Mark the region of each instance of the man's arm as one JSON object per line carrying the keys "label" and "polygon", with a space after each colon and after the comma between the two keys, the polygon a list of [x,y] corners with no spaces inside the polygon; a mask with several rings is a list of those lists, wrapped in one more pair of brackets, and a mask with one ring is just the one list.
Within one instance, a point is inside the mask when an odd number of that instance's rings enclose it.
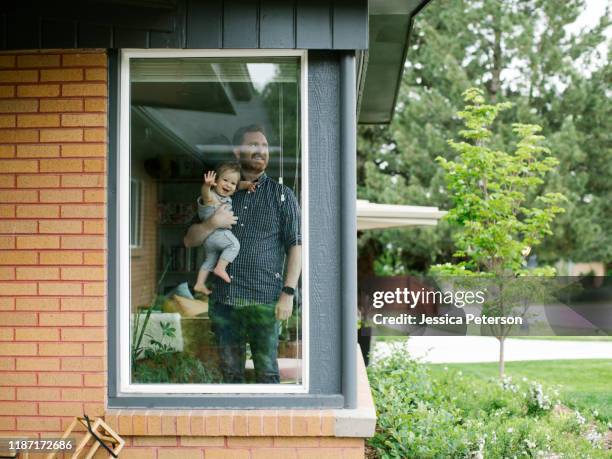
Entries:
{"label": "man's arm", "polygon": [[221,206],[211,217],[203,222],[191,225],[183,239],[184,245],[188,248],[200,246],[209,235],[218,228],[231,228],[231,226],[237,222],[237,218],[227,206]]}
{"label": "man's arm", "polygon": [[[302,261],[302,254],[301,245],[295,245],[289,248],[287,256],[287,265],[284,283],[285,286],[296,288],[301,273]],[[293,297],[283,292],[282,291],[276,306],[276,318],[279,320],[287,320],[291,315],[293,307]]]}
{"label": "man's arm", "polygon": [[[281,239],[287,254],[287,265],[285,273],[284,285],[292,288],[296,288],[301,272],[302,262],[300,219],[300,214],[298,201],[292,191],[288,187],[283,187],[285,198],[285,202],[281,209],[282,214],[281,223]],[[293,297],[283,292],[282,291],[276,306],[276,318],[279,320],[284,320],[290,317],[293,307]]]}
{"label": "man's arm", "polygon": [[302,264],[302,245],[295,245],[290,248],[287,255],[287,266],[284,284],[284,286],[288,286],[296,289],[301,272]]}

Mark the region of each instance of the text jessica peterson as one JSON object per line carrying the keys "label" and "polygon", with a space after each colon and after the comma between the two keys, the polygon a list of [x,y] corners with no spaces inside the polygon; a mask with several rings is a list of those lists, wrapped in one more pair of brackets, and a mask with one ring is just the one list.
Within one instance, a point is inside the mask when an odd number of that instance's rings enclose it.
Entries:
{"label": "text jessica peterson", "polygon": [[[424,289],[415,290],[397,288],[393,291],[375,291],[372,296],[373,300],[372,305],[377,310],[388,304],[404,304],[412,309],[421,304],[430,304],[451,305],[457,308],[462,308],[468,305],[482,306],[486,298],[486,289],[473,291],[449,291],[443,292]],[[389,316],[378,313],[372,316],[373,322],[378,325],[507,325],[523,325],[523,318],[519,316],[490,316],[467,313],[463,316],[445,315],[437,316],[409,314],[405,313]]]}

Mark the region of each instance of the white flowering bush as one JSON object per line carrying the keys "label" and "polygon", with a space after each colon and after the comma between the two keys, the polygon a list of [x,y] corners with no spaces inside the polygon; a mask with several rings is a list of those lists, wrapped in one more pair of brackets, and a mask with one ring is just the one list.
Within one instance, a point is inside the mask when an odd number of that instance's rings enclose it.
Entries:
{"label": "white flowering bush", "polygon": [[513,385],[512,377],[507,375],[505,375],[501,378],[500,383],[502,389],[510,391],[516,393],[518,390],[518,386],[514,384]]}
{"label": "white flowering bush", "polygon": [[371,385],[377,408],[378,425],[375,436],[368,441],[381,459],[442,458],[486,459],[493,458],[610,458],[610,451],[606,450],[604,435],[608,426],[592,417],[592,413],[581,413],[565,408],[561,410],[553,409],[557,403],[557,393],[533,381],[505,379],[484,379],[444,367],[437,369],[410,360],[402,350],[374,362],[368,370]]}
{"label": "white flowering bush", "polygon": [[585,438],[592,443],[595,447],[599,448],[603,448],[604,446],[604,435],[595,428],[591,426],[585,434]]}
{"label": "white flowering bush", "polygon": [[577,409],[574,413],[575,415],[576,423],[581,426],[585,424],[586,423],[586,419]]}
{"label": "white flowering bush", "polygon": [[553,407],[553,401],[550,395],[545,392],[541,384],[536,382],[531,382],[528,389],[527,396],[527,400],[528,412],[531,414],[535,414],[551,410]]}

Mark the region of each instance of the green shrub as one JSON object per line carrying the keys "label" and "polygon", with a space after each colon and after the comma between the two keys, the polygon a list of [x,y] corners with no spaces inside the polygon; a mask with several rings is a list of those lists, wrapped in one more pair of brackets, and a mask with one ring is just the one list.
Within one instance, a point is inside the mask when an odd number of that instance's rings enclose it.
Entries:
{"label": "green shrub", "polygon": [[602,436],[607,427],[572,410],[553,410],[557,402],[555,393],[547,390],[537,383],[525,380],[514,382],[510,379],[479,379],[451,370],[433,373],[425,366],[408,358],[404,351],[396,350],[393,354],[372,364],[368,371],[377,410],[378,420],[376,435],[368,442],[382,458],[525,458],[536,457],[599,458],[610,457],[603,444]]}
{"label": "green shrub", "polygon": [[221,376],[216,368],[206,368],[201,361],[195,357],[189,354],[181,352],[168,352],[166,353],[158,353],[139,361],[134,367],[133,379],[135,383],[152,383],[159,384],[163,383],[184,384],[194,384],[217,383],[221,383]]}

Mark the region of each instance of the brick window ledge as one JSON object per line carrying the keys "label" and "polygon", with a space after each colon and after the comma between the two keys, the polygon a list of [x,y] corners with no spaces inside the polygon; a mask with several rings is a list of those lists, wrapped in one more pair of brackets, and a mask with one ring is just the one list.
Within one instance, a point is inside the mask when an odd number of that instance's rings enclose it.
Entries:
{"label": "brick window ledge", "polygon": [[122,436],[181,436],[214,437],[222,436],[257,437],[353,437],[368,438],[374,434],[376,419],[375,410],[364,364],[360,353],[358,353],[358,405],[356,409],[274,410],[192,410],[110,409],[105,412],[105,421]]}

